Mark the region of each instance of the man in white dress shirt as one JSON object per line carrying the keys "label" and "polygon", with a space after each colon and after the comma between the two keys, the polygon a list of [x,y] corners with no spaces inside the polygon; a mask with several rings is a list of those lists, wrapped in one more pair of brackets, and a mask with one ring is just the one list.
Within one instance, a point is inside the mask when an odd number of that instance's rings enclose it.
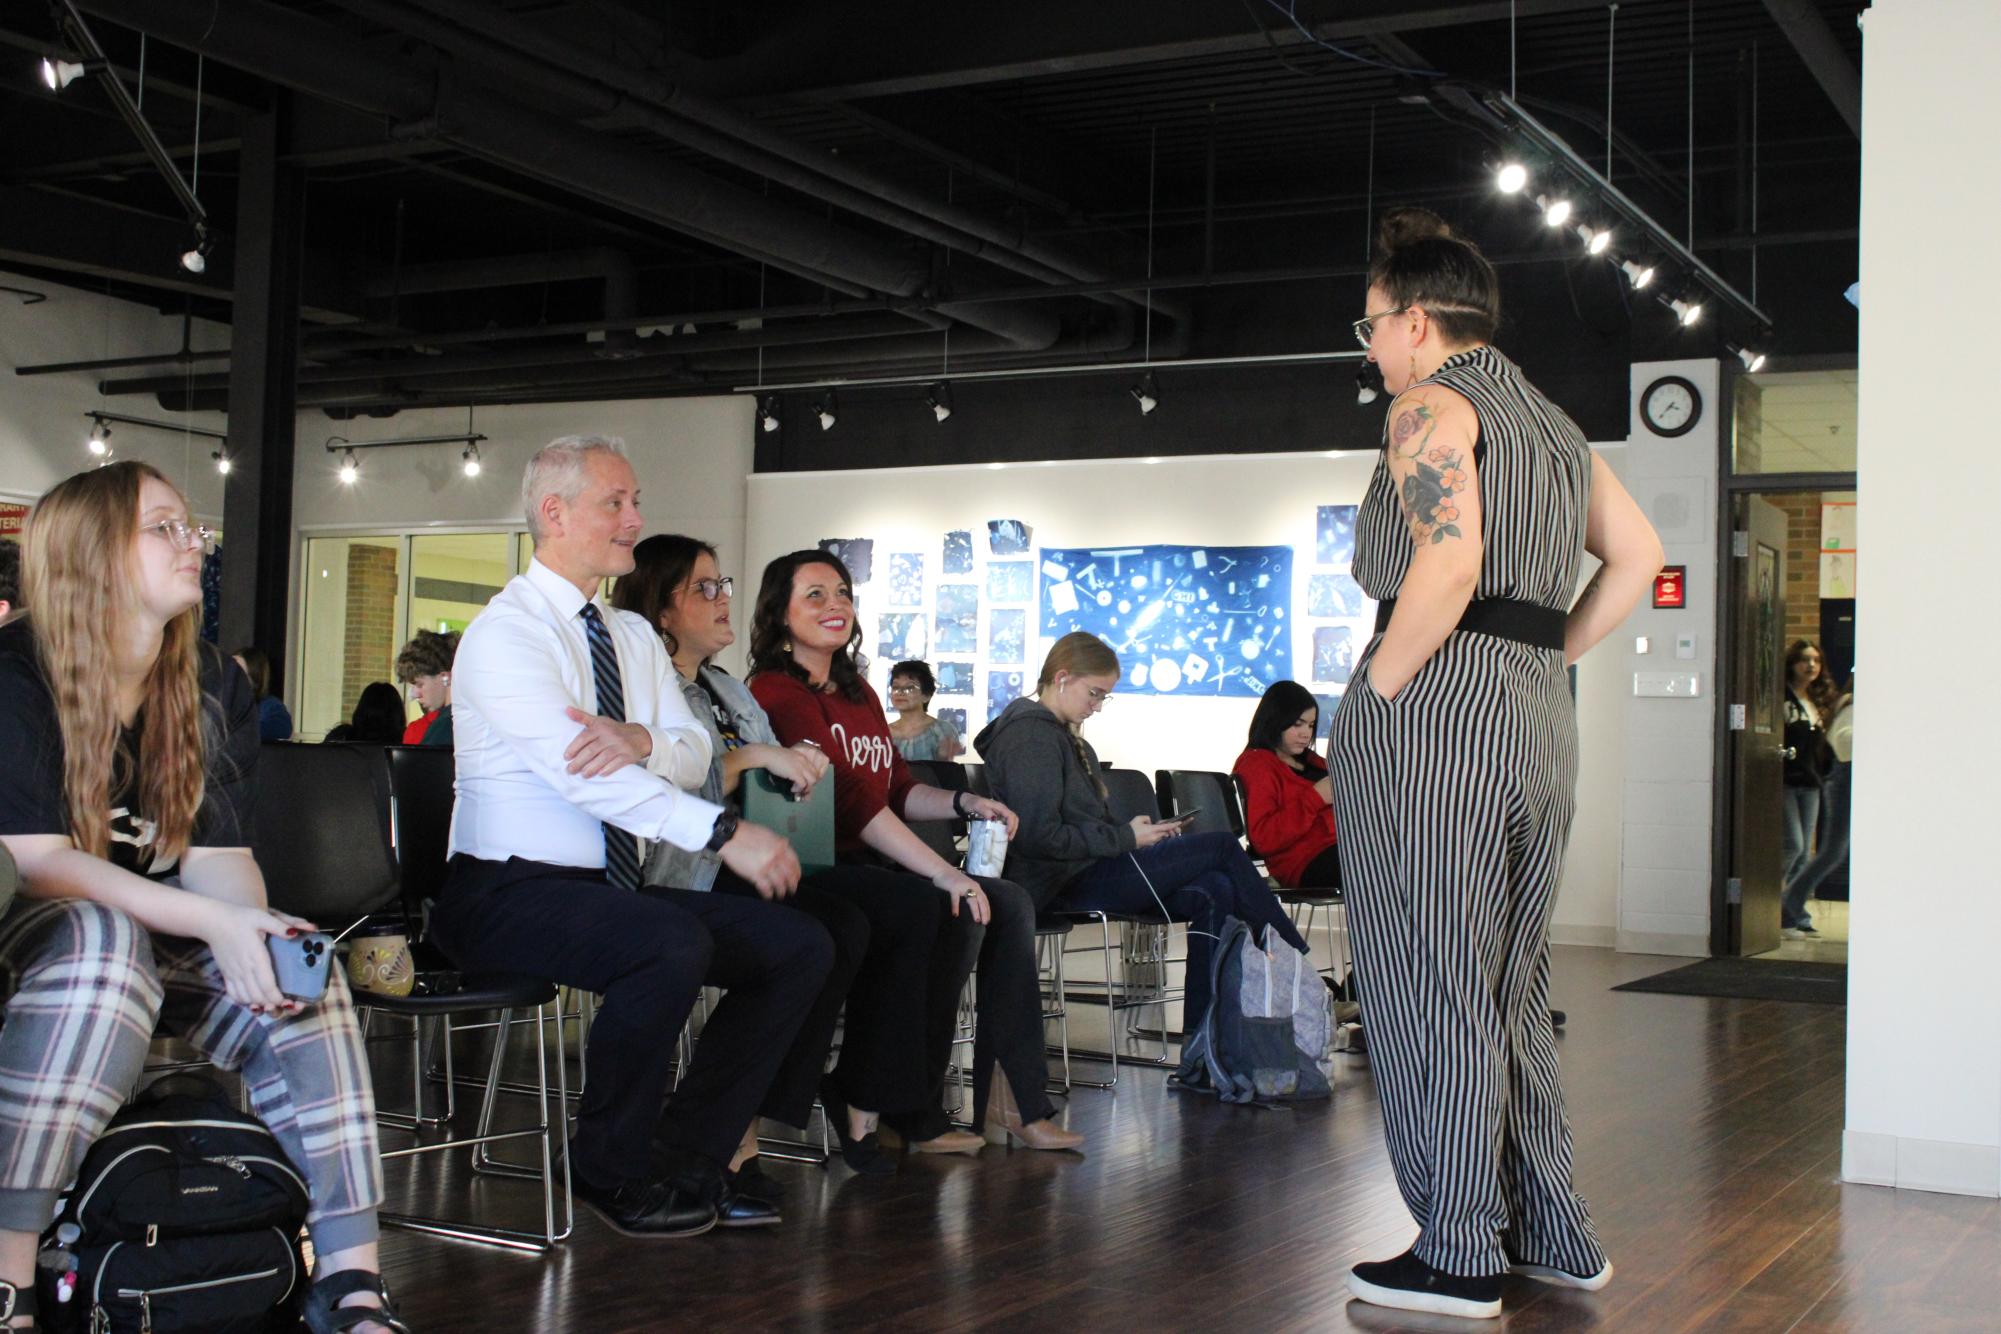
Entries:
{"label": "man in white dress shirt", "polygon": [[[675,1236],[779,1221],[775,1207],[730,1190],[723,1172],[833,962],[828,934],[807,915],[747,897],[637,887],[641,839],[712,851],[768,900],[792,894],[801,871],[786,840],[678,787],[698,785],[711,760],[707,732],[691,715],[662,642],[642,618],[604,603],[602,581],[630,572],[641,526],[636,478],[617,440],[568,436],[541,449],[525,471],[522,496],[536,550],[527,572],[511,580],[466,630],[454,663],[456,798],[451,831],[452,866],[433,917],[434,939],[465,971],[535,976],[604,994],[589,1037],[585,1090],[570,1151],[576,1195],[629,1236]],[[662,1116],[677,1037],[704,983],[728,989],[706,1026],[694,1059]]]}

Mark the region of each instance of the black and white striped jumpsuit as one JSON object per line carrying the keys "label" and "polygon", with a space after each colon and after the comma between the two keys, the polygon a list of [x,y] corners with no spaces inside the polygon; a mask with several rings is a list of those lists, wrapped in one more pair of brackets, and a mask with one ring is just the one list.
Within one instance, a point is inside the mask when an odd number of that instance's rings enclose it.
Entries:
{"label": "black and white striped jumpsuit", "polygon": [[[1578,736],[1562,651],[1457,629],[1391,703],[1371,689],[1367,668],[1381,640],[1372,641],[1335,716],[1329,745],[1341,859],[1364,1020],[1397,1183],[1420,1228],[1415,1254],[1434,1268],[1471,1277],[1505,1272],[1509,1257],[1591,1275],[1606,1263],[1585,1204],[1572,1188],[1572,1139],[1564,1113],[1548,1005],[1548,931],[1575,802]],[[1480,421],[1475,453],[1484,547],[1475,599],[1512,599],[1559,611],[1569,606],[1580,570],[1592,463],[1584,435],[1504,355],[1484,345],[1455,355],[1424,383],[1448,386],[1469,400]],[[1377,601],[1395,598],[1412,561],[1413,544],[1385,458],[1378,465],[1357,520],[1354,576]]]}

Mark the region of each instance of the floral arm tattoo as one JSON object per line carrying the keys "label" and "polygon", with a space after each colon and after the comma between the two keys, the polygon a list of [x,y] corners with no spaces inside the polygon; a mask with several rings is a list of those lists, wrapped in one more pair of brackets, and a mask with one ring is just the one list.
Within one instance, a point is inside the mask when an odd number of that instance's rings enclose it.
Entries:
{"label": "floral arm tattoo", "polygon": [[1428,404],[1419,401],[1399,410],[1391,426],[1391,446],[1398,459],[1411,462],[1415,467],[1402,479],[1400,498],[1414,543],[1421,546],[1464,536],[1456,522],[1460,517],[1459,498],[1471,483],[1463,465],[1463,451],[1449,442],[1431,443],[1440,419]]}

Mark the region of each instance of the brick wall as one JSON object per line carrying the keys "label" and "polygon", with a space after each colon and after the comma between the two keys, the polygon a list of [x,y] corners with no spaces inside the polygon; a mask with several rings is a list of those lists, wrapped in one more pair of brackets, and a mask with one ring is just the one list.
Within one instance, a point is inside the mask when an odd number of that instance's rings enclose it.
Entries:
{"label": "brick wall", "polygon": [[1786,600],[1786,644],[1802,638],[1818,643],[1821,633],[1819,556],[1823,494],[1818,491],[1768,495],[1764,497],[1787,514],[1788,528],[1785,556]]}
{"label": "brick wall", "polygon": [[348,546],[341,719],[349,718],[363,688],[374,681],[393,681],[393,666],[397,649],[395,617],[398,588],[398,548],[357,543]]}

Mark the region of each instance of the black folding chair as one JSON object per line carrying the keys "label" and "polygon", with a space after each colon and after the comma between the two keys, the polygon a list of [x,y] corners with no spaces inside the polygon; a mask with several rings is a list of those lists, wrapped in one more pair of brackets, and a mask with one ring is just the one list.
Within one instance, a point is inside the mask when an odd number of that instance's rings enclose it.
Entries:
{"label": "black folding chair", "polygon": [[[1331,965],[1320,970],[1343,988],[1343,994],[1352,999],[1352,968],[1346,949],[1345,896],[1339,883],[1328,886],[1307,886],[1296,888],[1274,887],[1274,894],[1287,909],[1304,938],[1310,942],[1311,931],[1325,913],[1323,929]],[[1263,858],[1248,835],[1248,794],[1241,777],[1233,774],[1232,791],[1244,815],[1247,851],[1262,864]],[[1336,936],[1335,923],[1337,916],[1341,922],[1341,934]]]}

